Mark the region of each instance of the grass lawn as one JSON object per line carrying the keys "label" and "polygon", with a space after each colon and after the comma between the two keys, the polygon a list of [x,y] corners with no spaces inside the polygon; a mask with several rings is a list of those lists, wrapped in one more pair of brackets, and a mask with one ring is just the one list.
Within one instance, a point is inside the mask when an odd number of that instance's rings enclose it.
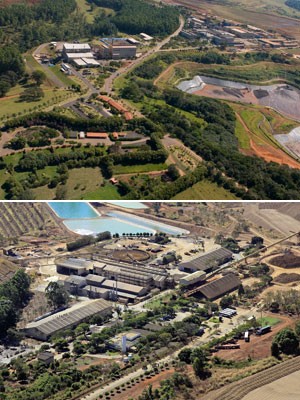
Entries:
{"label": "grass lawn", "polygon": [[176,200],[234,200],[238,198],[235,195],[221,187],[220,187],[215,183],[213,183],[207,180],[202,181],[197,183],[190,188],[176,195],[173,199]]}
{"label": "grass lawn", "polygon": [[67,98],[67,93],[62,90],[52,89],[44,89],[44,94],[45,94],[44,98],[38,101],[28,102],[19,102],[19,97],[7,98],[3,98],[0,102],[0,118],[6,116],[13,117],[18,115],[18,113],[24,114],[31,112],[36,108],[40,107],[44,108],[61,100]]}
{"label": "grass lawn", "polygon": [[258,322],[260,326],[268,326],[266,325],[274,326],[280,322],[281,322],[281,319],[276,317],[269,316],[267,317],[258,318],[257,321]]}
{"label": "grass lawn", "polygon": [[126,166],[118,165],[114,166],[113,171],[114,169],[114,175],[124,174],[137,173],[141,173],[153,171],[161,171],[167,169],[167,165],[164,163],[160,163],[158,164],[148,164],[140,165]]}
{"label": "grass lawn", "polygon": [[98,189],[100,185],[103,181],[103,178],[99,168],[81,168],[77,169],[73,169],[69,170],[69,177],[66,184],[67,192],[67,199],[81,199],[85,194],[85,193],[93,191]]}
{"label": "grass lawn", "polygon": [[49,70],[53,72],[57,77],[60,81],[61,81],[67,86],[71,86],[75,84],[79,84],[82,82],[78,79],[75,78],[77,77],[72,76],[72,78],[71,78],[60,70],[61,67],[60,64],[58,64],[52,67],[49,67]]}
{"label": "grass lawn", "polygon": [[122,198],[118,192],[117,187],[109,183],[108,183],[103,187],[101,187],[93,191],[88,192],[84,193],[80,199],[89,200],[118,200]]}
{"label": "grass lawn", "polygon": [[248,135],[241,122],[237,119],[236,118],[235,134],[237,138],[239,143],[239,147],[242,149],[250,149],[250,139]]}

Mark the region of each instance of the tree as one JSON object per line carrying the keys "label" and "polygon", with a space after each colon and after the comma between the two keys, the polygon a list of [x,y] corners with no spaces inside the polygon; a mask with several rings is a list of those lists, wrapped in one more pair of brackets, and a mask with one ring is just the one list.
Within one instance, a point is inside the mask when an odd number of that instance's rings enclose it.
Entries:
{"label": "tree", "polygon": [[189,348],[184,348],[183,351],[182,349],[178,355],[179,360],[186,363],[186,364],[190,364],[191,362],[191,358],[192,350]]}
{"label": "tree", "polygon": [[46,75],[43,71],[39,70],[35,70],[31,75],[31,77],[35,82],[37,86],[40,86],[46,79]]}
{"label": "tree", "polygon": [[55,198],[57,200],[64,200],[66,198],[67,194],[67,189],[65,185],[60,185],[58,186],[57,186]]}
{"label": "tree", "polygon": [[221,308],[223,309],[228,307],[232,305],[233,303],[233,297],[230,295],[226,295],[228,296],[225,296],[221,299],[220,304]]}
{"label": "tree", "polygon": [[178,170],[175,164],[172,164],[168,166],[168,168],[167,173],[171,180],[174,181],[180,177],[179,171]]}
{"label": "tree", "polygon": [[45,292],[49,304],[55,309],[60,308],[58,307],[66,306],[69,302],[69,296],[67,292],[64,288],[64,287],[60,285],[56,282],[50,282],[46,288]]}
{"label": "tree", "polygon": [[300,338],[300,321],[297,321],[295,325],[295,331],[296,335]]}
{"label": "tree", "polygon": [[273,357],[278,358],[279,358],[280,352],[279,348],[278,343],[273,341],[271,345],[271,353]]}
{"label": "tree", "polygon": [[25,91],[20,94],[20,101],[29,102],[37,101],[41,100],[44,96],[44,93],[42,89],[38,86],[31,86],[24,90]]}
{"label": "tree", "polygon": [[299,348],[299,342],[298,338],[296,334],[293,330],[289,328],[286,328],[281,330],[281,331],[277,333],[273,340],[274,343],[278,343],[277,344],[279,348],[279,351],[285,354],[295,354],[298,352]]}

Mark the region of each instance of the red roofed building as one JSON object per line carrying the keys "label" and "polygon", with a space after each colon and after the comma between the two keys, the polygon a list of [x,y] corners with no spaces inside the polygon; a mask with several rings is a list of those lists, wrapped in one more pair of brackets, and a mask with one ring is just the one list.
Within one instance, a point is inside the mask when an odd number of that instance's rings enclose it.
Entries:
{"label": "red roofed building", "polygon": [[86,138],[101,139],[108,139],[108,134],[104,132],[87,132],[86,134]]}
{"label": "red roofed building", "polygon": [[124,116],[127,121],[130,120],[134,119],[133,118],[133,116],[131,112],[127,111],[125,113],[124,111]]}

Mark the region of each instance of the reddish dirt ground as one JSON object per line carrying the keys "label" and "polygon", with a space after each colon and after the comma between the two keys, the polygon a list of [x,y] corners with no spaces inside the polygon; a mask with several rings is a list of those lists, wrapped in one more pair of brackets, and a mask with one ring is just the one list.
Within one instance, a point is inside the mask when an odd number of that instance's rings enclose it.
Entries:
{"label": "reddish dirt ground", "polygon": [[167,370],[160,373],[160,374],[145,380],[131,388],[119,394],[118,392],[117,396],[117,400],[127,400],[130,398],[136,399],[142,393],[145,388],[152,384],[153,389],[155,389],[159,387],[161,381],[168,378],[175,372],[174,368],[169,369],[171,370]]}
{"label": "reddish dirt ground", "polygon": [[[0,0],[0,7],[4,7],[8,6],[12,4],[23,2],[22,0]],[[34,4],[39,2],[41,0],[26,0],[25,3],[30,4]]]}
{"label": "reddish dirt ground", "polygon": [[249,356],[253,359],[262,359],[271,356],[271,345],[274,335],[279,331],[284,328],[289,327],[293,327],[295,323],[293,319],[285,316],[280,315],[278,316],[282,321],[273,327],[271,332],[262,336],[251,335],[249,344],[241,340],[238,342],[240,345],[240,349],[232,350],[224,350],[218,351],[215,355],[228,360],[245,360]]}
{"label": "reddish dirt ground", "polygon": [[[288,156],[285,152],[278,148],[272,146],[266,143],[262,146],[255,143],[255,141],[250,138],[250,150],[240,150],[243,154],[252,156],[255,155],[269,162],[273,161],[279,164],[285,164],[291,166],[289,167],[300,169],[300,164],[295,160],[291,157]],[[244,121],[238,113],[236,113],[236,117],[243,126],[246,132],[248,133],[249,137],[253,135],[247,126]]]}

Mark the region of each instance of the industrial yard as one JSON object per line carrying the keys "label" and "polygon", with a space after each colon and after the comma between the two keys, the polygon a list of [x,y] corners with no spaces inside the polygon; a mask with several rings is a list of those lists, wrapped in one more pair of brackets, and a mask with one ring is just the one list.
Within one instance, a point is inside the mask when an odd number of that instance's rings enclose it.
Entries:
{"label": "industrial yard", "polygon": [[[17,244],[3,248],[3,265],[16,265],[16,270],[25,271],[31,276],[30,297],[21,314],[16,328],[22,336],[22,342],[3,350],[0,359],[3,365],[13,364],[20,353],[29,363],[36,359],[46,367],[55,361],[60,363],[64,360],[66,369],[73,367],[85,375],[92,368],[105,374],[99,383],[91,378],[90,390],[83,384],[74,391],[73,399],[88,395],[88,400],[111,397],[106,392],[118,393],[123,382],[122,396],[141,395],[152,381],[159,391],[164,379],[183,372],[178,362],[184,349],[205,348],[212,367],[212,376],[198,382],[191,365],[187,365],[188,374],[195,387],[190,392],[191,397],[216,389],[221,382],[230,383],[239,372],[239,362],[252,374],[263,369],[264,362],[273,365],[279,362],[271,353],[271,346],[277,334],[288,328],[294,329],[297,324],[297,309],[289,308],[289,316],[286,309],[289,297],[297,298],[300,280],[295,278],[299,265],[299,210],[297,204],[255,203],[200,204],[162,203],[158,207],[150,203],[134,210],[117,204],[97,202],[93,205],[68,203],[53,208],[44,203],[44,213],[59,226],[63,226],[64,218],[68,215],[81,222],[84,231],[85,221],[106,219],[112,209],[129,216],[133,214],[142,220],[175,228],[177,223],[182,230],[182,234],[141,232],[131,233],[82,235],[63,230],[65,236],[45,242],[48,235],[43,235],[44,242],[33,242],[40,234],[28,226],[26,234],[31,236],[31,246],[41,247],[41,253],[29,249],[21,231]],[[234,363],[231,377],[219,363]],[[280,218],[288,223],[288,230],[280,228]],[[278,310],[274,312],[274,298],[278,299]],[[291,280],[287,277],[277,280],[283,274],[291,275]],[[4,285],[5,280],[14,279],[12,275],[2,279]],[[16,391],[21,388],[22,383],[17,382]],[[192,221],[198,215],[198,224]],[[110,380],[112,372],[116,379]],[[182,211],[189,209],[189,215]]]}

